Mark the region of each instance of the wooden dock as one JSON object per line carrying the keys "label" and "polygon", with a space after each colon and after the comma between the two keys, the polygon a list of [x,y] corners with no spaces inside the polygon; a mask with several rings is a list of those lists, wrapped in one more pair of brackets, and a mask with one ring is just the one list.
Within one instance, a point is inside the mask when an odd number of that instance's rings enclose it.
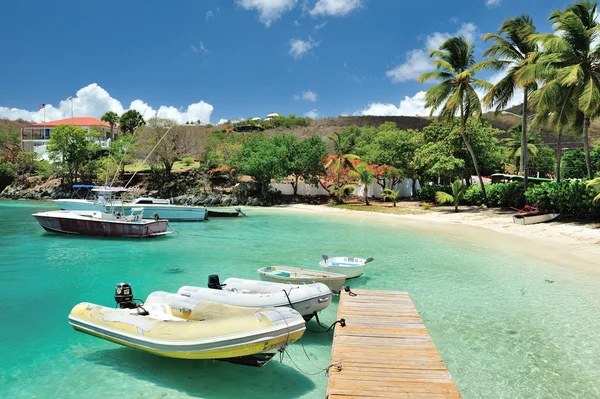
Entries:
{"label": "wooden dock", "polygon": [[356,297],[342,291],[337,316],[346,320],[346,327],[336,326],[334,336],[331,359],[332,365],[341,362],[341,371],[334,367],[329,370],[327,393],[327,399],[390,398],[453,398],[461,398],[458,390],[418,313],[408,293],[391,291],[354,290]]}

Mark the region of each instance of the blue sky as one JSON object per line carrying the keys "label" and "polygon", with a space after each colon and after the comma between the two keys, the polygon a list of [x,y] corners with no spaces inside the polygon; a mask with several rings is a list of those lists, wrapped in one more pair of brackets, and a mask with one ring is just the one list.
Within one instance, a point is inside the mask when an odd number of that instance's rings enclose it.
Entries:
{"label": "blue sky", "polygon": [[19,118],[41,121],[43,114],[37,105],[46,103],[46,120],[70,117],[72,95],[75,116],[99,116],[107,110],[122,112],[130,108],[139,109],[147,117],[157,115],[185,121],[200,119],[204,122],[260,116],[273,112],[321,117],[345,114],[424,115],[422,92],[431,86],[417,84],[415,77],[432,68],[426,51],[452,35],[460,34],[474,41],[480,57],[485,47],[480,35],[496,31],[504,19],[522,14],[532,15],[539,31],[549,31],[547,17],[553,9],[565,7],[572,2],[553,0],[437,0],[421,1],[399,0],[139,0],[94,2],[75,0],[44,1],[20,0],[3,4],[3,21],[0,33],[0,46],[3,56],[0,65],[0,117]]}

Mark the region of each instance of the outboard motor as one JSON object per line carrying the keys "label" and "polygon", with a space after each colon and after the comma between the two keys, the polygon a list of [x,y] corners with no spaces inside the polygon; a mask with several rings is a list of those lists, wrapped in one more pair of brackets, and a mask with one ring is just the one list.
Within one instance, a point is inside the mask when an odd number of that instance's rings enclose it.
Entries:
{"label": "outboard motor", "polygon": [[121,282],[116,285],[114,299],[121,309],[134,309],[138,307],[138,306],[134,301],[131,285],[126,282]]}
{"label": "outboard motor", "polygon": [[221,290],[224,285],[221,285],[220,283],[219,276],[215,274],[216,275],[209,275],[208,280],[208,288],[211,289],[216,289]]}

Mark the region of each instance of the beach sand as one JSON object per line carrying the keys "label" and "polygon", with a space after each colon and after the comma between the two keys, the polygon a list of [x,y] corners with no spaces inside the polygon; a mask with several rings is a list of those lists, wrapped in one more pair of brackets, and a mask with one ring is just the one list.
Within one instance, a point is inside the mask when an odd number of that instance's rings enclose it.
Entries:
{"label": "beach sand", "polygon": [[525,226],[515,224],[512,219],[513,212],[500,212],[493,210],[471,210],[459,212],[421,211],[415,214],[395,214],[349,210],[319,205],[308,205],[300,204],[280,208],[278,209],[300,212],[321,213],[325,215],[351,218],[369,223],[383,223],[407,227],[425,233],[444,237],[459,244],[466,243],[482,248],[511,252],[519,252],[536,259],[540,259],[554,264],[584,272],[600,274],[600,228],[593,225],[587,225],[574,222],[570,223],[552,222]]}

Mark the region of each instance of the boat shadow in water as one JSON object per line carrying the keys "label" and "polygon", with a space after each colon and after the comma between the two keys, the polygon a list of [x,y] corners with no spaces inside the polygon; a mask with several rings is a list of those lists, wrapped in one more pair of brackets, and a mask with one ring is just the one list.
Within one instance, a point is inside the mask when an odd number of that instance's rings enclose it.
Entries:
{"label": "boat shadow in water", "polygon": [[267,392],[274,397],[291,398],[301,396],[315,389],[314,382],[294,368],[278,361],[278,355],[269,363],[261,368],[248,367],[214,360],[187,360],[162,357],[126,348],[117,348],[95,351],[82,358],[99,365],[112,368],[140,380],[169,389],[173,389],[194,397],[213,398],[246,398],[255,397],[256,392]]}

